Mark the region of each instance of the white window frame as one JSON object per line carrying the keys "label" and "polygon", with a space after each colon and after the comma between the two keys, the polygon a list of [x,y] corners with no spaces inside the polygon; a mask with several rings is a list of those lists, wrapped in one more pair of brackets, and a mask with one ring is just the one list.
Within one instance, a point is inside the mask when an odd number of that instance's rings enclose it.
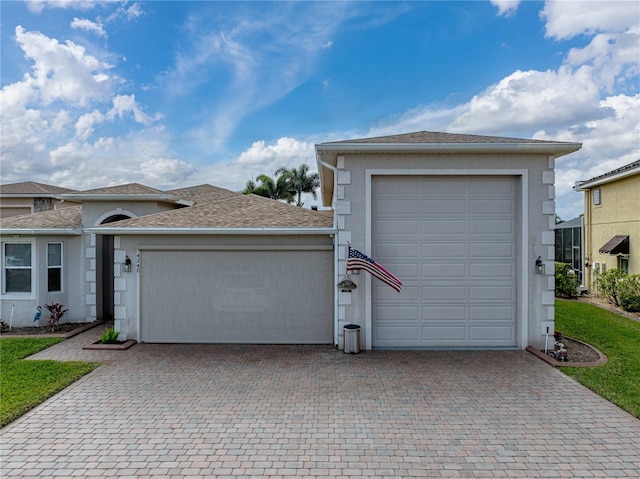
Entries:
{"label": "white window frame", "polygon": [[[3,299],[35,299],[36,295],[37,285],[36,276],[37,278],[36,251],[36,243],[35,238],[16,238],[14,239],[6,239],[1,242],[1,250],[0,254],[1,266],[2,269],[0,278],[1,286],[0,294]],[[6,247],[7,244],[30,244],[31,248],[31,292],[6,292],[6,265],[5,261]]]}
{"label": "white window frame", "polygon": [[[59,242],[47,242],[46,247],[46,256],[47,278],[47,293],[59,293],[64,291],[63,271],[64,257],[64,249],[63,242],[57,241]],[[55,291],[49,289],[49,269],[60,269],[60,289]],[[49,265],[49,245],[55,245],[60,245],[60,265]]]}

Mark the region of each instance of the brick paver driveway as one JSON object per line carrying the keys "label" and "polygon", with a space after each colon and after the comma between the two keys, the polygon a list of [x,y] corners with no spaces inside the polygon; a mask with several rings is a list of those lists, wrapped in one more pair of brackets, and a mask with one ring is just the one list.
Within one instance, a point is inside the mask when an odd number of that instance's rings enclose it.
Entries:
{"label": "brick paver driveway", "polygon": [[121,352],[90,352],[79,349],[99,334],[91,331],[37,354],[38,358],[103,360],[106,364],[2,430],[2,477],[75,477],[162,478],[334,476],[417,477],[640,477],[640,422],[526,352],[455,352],[377,351],[348,356],[327,346],[144,345]]}

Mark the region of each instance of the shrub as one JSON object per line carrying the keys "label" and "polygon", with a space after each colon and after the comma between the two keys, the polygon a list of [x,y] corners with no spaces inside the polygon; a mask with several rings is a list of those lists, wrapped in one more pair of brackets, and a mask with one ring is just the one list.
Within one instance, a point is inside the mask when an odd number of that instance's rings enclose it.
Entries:
{"label": "shrub", "polygon": [[100,337],[100,342],[103,344],[114,344],[118,342],[118,339],[120,332],[115,330],[115,327],[112,327],[105,330]]}
{"label": "shrub", "polygon": [[627,311],[640,312],[640,274],[635,274],[626,277],[618,283],[618,294],[620,302],[620,306]]}
{"label": "shrub", "polygon": [[50,327],[52,332],[54,332],[58,326],[61,318],[68,312],[68,309],[64,309],[64,305],[60,303],[56,303],[52,302],[51,304],[45,304],[45,307],[49,312],[48,326]]}
{"label": "shrub", "polygon": [[603,273],[597,275],[596,280],[596,284],[601,294],[611,303],[617,306],[620,306],[619,295],[619,285],[622,279],[627,276],[627,272],[617,269],[611,269]]}
{"label": "shrub", "polygon": [[577,290],[579,283],[579,279],[572,268],[570,264],[566,263],[556,262],[554,267],[555,277],[555,297],[572,298],[578,295]]}

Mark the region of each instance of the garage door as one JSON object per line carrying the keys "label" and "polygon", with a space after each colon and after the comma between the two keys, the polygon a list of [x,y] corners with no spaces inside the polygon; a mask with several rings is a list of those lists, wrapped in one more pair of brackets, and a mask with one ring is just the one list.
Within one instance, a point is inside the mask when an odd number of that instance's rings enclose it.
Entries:
{"label": "garage door", "polygon": [[402,280],[404,285],[400,294],[375,279],[372,284],[372,342],[375,347],[516,347],[516,317],[517,179],[512,177],[374,177],[372,192],[373,257]]}
{"label": "garage door", "polygon": [[145,342],[258,343],[331,343],[333,339],[333,257],[331,249],[299,251],[140,251],[140,279],[141,339]]}

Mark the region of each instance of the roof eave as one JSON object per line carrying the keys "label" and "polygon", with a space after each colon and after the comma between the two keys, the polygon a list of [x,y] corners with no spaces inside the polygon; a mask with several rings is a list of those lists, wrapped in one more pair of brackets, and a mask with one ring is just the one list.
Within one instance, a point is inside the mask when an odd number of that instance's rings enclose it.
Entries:
{"label": "roof eave", "polygon": [[584,191],[603,184],[622,179],[626,177],[631,176],[636,174],[640,174],[640,166],[635,168],[634,168],[620,172],[616,174],[602,178],[591,180],[587,180],[583,182],[579,182],[576,186],[575,191]]}
{"label": "roof eave", "polygon": [[1,233],[2,236],[29,235],[54,235],[77,236],[82,234],[82,228],[80,227],[75,229],[69,228],[2,228]]}
{"label": "roof eave", "polygon": [[194,227],[190,228],[180,227],[160,227],[156,228],[138,227],[94,227],[84,229],[89,233],[108,235],[194,235],[288,235],[324,235],[337,234],[337,229],[320,227],[315,228],[311,227],[307,228],[302,227],[294,228],[204,228]]}

